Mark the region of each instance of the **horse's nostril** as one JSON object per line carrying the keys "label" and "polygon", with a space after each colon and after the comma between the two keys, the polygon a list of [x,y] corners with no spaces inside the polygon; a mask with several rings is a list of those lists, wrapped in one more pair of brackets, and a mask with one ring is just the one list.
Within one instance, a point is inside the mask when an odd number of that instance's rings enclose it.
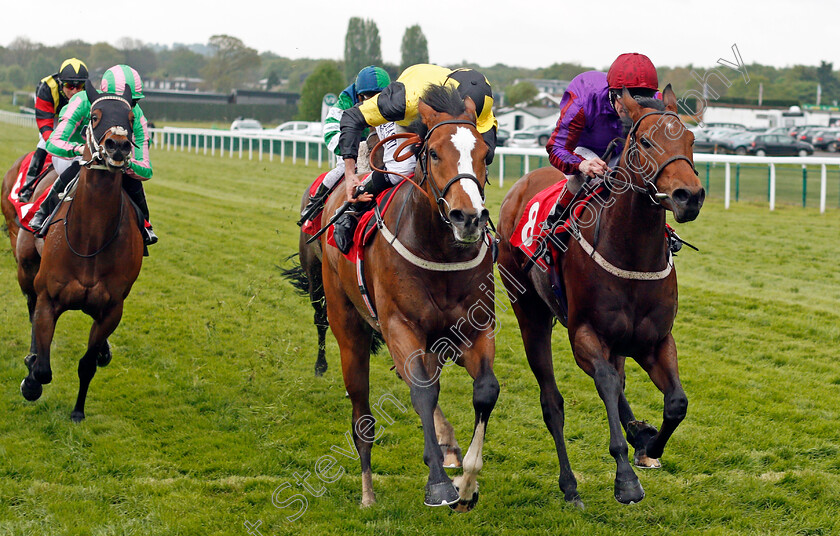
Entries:
{"label": "horse's nostril", "polygon": [[112,151],[116,149],[116,143],[113,139],[109,138],[105,140],[105,148],[110,151]]}
{"label": "horse's nostril", "polygon": [[685,189],[681,188],[675,190],[671,195],[672,199],[678,204],[683,205],[687,203],[691,196],[691,194]]}
{"label": "horse's nostril", "polygon": [[463,224],[465,220],[465,213],[461,210],[456,209],[450,211],[449,216],[450,220],[454,223]]}
{"label": "horse's nostril", "polygon": [[127,141],[123,141],[120,145],[120,149],[123,153],[124,154],[129,154],[131,149],[131,144]]}

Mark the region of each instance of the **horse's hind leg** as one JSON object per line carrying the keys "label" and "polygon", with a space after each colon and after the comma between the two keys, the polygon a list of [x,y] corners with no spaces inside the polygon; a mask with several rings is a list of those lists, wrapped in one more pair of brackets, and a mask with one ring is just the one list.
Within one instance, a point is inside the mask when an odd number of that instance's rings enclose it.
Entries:
{"label": "horse's hind leg", "polygon": [[434,415],[434,421],[437,440],[444,458],[443,463],[444,467],[453,468],[461,467],[462,461],[461,450],[455,437],[454,429],[451,424],[446,418],[438,404],[435,408]]}
{"label": "horse's hind leg", "polygon": [[459,504],[451,506],[455,511],[464,512],[471,510],[478,501],[478,489],[477,476],[483,466],[482,454],[488,420],[498,398],[500,390],[499,384],[493,372],[494,340],[486,337],[480,337],[475,345],[465,357],[465,366],[474,380],[473,389],[473,401],[475,416],[474,433],[466,455],[463,461],[464,474],[455,479],[454,483],[459,493]]}
{"label": "horse's hind leg", "polygon": [[346,389],[352,404],[352,435],[360,460],[362,475],[362,507],[371,506],[375,501],[375,495],[372,486],[371,451],[376,429],[369,402],[369,373],[371,332],[345,295],[338,289],[328,294],[328,306],[329,324],[338,342],[341,359],[342,371]]}
{"label": "horse's hind leg", "polygon": [[[327,317],[327,311],[321,277],[321,267],[318,265],[318,269],[313,271],[310,275],[310,300],[315,311],[314,318],[314,323],[317,329],[318,335],[318,354],[315,366],[315,376],[321,376],[328,370],[328,364],[325,356],[326,334],[329,323]],[[317,281],[315,278],[315,272],[317,272]]]}
{"label": "horse's hind leg", "polygon": [[614,492],[615,499],[624,504],[637,503],[644,498],[644,491],[628,460],[628,446],[624,436],[619,407],[622,390],[622,381],[620,373],[604,356],[608,355],[609,349],[605,347],[592,329],[587,326],[580,326],[575,329],[574,333],[570,332],[574,356],[579,366],[594,379],[596,388],[606,408],[610,433],[610,442],[609,451],[616,462],[616,474]]}
{"label": "horse's hind leg", "polygon": [[99,320],[95,319],[90,332],[87,351],[80,360],[78,368],[79,384],[79,389],[75,406],[71,414],[71,419],[75,422],[81,422],[85,417],[84,408],[89,385],[96,372],[98,358],[108,344],[106,339],[115,330],[121,319],[124,304],[119,303],[106,312]]}
{"label": "horse's hind leg", "polygon": [[544,422],[554,441],[560,469],[558,483],[566,501],[580,508],[585,507],[577,490],[577,482],[570,466],[564,438],[565,415],[564,410],[564,400],[557,387],[554,371],[551,351],[552,313],[533,292],[512,303],[514,311],[518,319],[528,363],[538,383],[540,391],[540,401]]}
{"label": "horse's hind leg", "polygon": [[652,381],[664,394],[663,422],[659,432],[648,440],[645,449],[647,456],[654,458],[660,457],[668,440],[686,415],[688,401],[679,379],[676,348],[673,336],[669,333],[657,348],[654,355],[647,359],[639,360],[640,364],[648,373]]}

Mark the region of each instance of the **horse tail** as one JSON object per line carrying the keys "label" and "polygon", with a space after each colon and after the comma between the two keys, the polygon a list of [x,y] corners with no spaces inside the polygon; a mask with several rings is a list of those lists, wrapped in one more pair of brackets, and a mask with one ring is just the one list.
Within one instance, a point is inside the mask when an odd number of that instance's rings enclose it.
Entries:
{"label": "horse tail", "polygon": [[297,252],[284,260],[285,263],[291,262],[291,266],[286,269],[280,268],[282,277],[290,282],[292,286],[296,289],[296,293],[302,296],[308,296],[310,283],[308,274],[297,259],[294,259],[299,256]]}
{"label": "horse tail", "polygon": [[376,354],[381,349],[385,342],[383,338],[381,333],[377,331],[373,331],[373,337],[372,337],[370,350],[371,354]]}

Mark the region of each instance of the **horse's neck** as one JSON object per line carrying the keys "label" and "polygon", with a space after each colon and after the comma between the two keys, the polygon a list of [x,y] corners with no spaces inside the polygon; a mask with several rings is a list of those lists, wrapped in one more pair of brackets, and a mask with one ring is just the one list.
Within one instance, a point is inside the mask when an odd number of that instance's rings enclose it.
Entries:
{"label": "horse's neck", "polygon": [[[661,269],[666,255],[665,222],[665,211],[661,207],[654,205],[648,195],[628,189],[620,193],[612,193],[611,198],[614,202],[604,210],[599,238],[599,249],[608,248],[611,256],[610,260],[628,269],[657,271]],[[639,177],[632,175],[634,184],[641,184]],[[621,165],[625,165],[623,159]]]}
{"label": "horse's neck", "polygon": [[114,225],[118,224],[120,209],[122,189],[122,177],[105,170],[99,170],[82,168],[77,186],[73,195],[72,208],[68,215],[68,223],[75,233],[80,233],[90,237],[112,233]]}

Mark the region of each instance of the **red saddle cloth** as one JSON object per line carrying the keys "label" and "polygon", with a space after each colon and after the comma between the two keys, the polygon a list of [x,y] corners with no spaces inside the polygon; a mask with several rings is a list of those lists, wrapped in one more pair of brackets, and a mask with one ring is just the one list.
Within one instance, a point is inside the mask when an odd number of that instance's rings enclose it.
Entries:
{"label": "red saddle cloth", "polygon": [[[353,242],[350,251],[344,256],[350,261],[355,263],[364,258],[364,247],[370,240],[375,233],[377,228],[374,219],[374,210],[371,208],[360,217],[359,221],[354,233]],[[401,182],[379,194],[375,200],[383,217],[390,206],[395,193],[407,183],[406,179]],[[328,231],[327,243],[336,248],[334,237],[334,229],[331,227]]]}
{"label": "red saddle cloth", "polygon": [[[20,225],[30,231],[34,231],[28,224],[37,211],[43,201],[49,193],[52,186],[45,189],[40,196],[27,202],[22,202],[18,196],[20,189],[24,186],[26,179],[26,175],[34,152],[27,155],[21,162],[18,173],[9,195],[9,199],[15,208]],[[44,170],[52,161],[51,155],[47,154],[43,168]]]}
{"label": "red saddle cloth", "polygon": [[[524,251],[528,256],[533,258],[543,243],[553,244],[553,240],[545,240],[550,230],[545,223],[552,209],[563,192],[567,181],[563,179],[557,183],[539,192],[529,201],[511,238],[511,245]],[[573,209],[566,221],[556,227],[554,231],[558,241],[565,242],[570,236],[569,231],[571,219],[580,220],[582,213],[591,204],[593,199],[606,190],[602,184],[591,189],[575,202]],[[539,258],[534,260],[546,269],[545,263]]]}
{"label": "red saddle cloth", "polygon": [[[323,209],[322,205],[322,209],[305,222],[304,223],[301,228],[303,232],[310,235],[314,235],[321,229]],[[311,185],[308,193],[309,197],[314,196],[320,186],[328,173],[327,171],[316,178],[312,185]],[[339,180],[339,184],[343,181],[343,177]]]}

